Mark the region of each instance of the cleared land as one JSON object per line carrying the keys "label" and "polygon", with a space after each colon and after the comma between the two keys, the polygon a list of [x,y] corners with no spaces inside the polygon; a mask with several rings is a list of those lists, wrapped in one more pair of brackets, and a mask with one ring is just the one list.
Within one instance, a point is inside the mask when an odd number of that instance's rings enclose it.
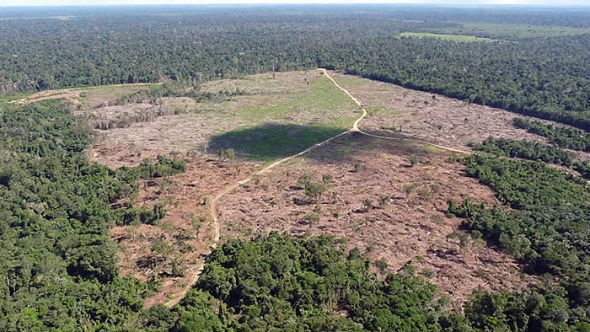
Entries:
{"label": "cleared land", "polygon": [[458,42],[492,42],[498,40],[487,38],[482,38],[470,35],[452,34],[425,33],[407,32],[400,33],[400,37],[428,38],[433,38],[446,40]]}
{"label": "cleared land", "polygon": [[75,88],[55,90],[48,90],[24,96],[20,99],[13,99],[9,101],[10,103],[21,104],[27,104],[40,101],[52,99],[63,99],[72,103],[79,108],[95,108],[112,103],[121,97],[138,91],[147,89],[151,84],[136,83],[138,84],[109,85],[105,86],[93,87]]}
{"label": "cleared land", "polygon": [[[253,173],[272,161],[294,154],[326,138],[345,131],[359,115],[358,105],[318,71],[253,75],[242,80],[226,80],[208,83],[204,88],[211,92],[242,91],[237,95],[215,102],[199,102],[186,98],[163,98],[156,104],[135,104],[97,108],[89,111],[115,117],[126,111],[140,112],[151,107],[182,107],[182,113],[161,116],[123,128],[97,131],[100,138],[92,151],[92,159],[113,167],[137,165],[142,159],[160,154],[175,154],[189,162],[189,171],[181,175],[144,183],[134,204],[148,207],[158,202],[167,202],[167,216],[156,225],[118,227],[112,230],[112,238],[119,242],[119,257],[123,273],[147,280],[154,277],[162,284],[161,290],[147,302],[148,306],[178,298],[190,283],[214,236],[210,203],[213,196],[246,177],[252,180],[237,187],[217,202],[222,238],[247,237],[259,232],[284,231],[301,236],[308,234],[329,234],[348,238],[350,247],[357,246],[373,258],[385,261],[391,273],[410,261],[422,274],[440,287],[443,295],[448,295],[456,309],[477,288],[496,290],[523,287],[536,281],[522,273],[514,261],[479,242],[471,240],[459,231],[460,220],[444,218],[448,199],[470,196],[495,204],[493,193],[486,187],[462,175],[462,165],[448,161],[449,153],[419,142],[424,141],[459,149],[467,149],[467,143],[486,139],[493,131],[502,137],[539,139],[511,126],[511,113],[363,79],[331,73],[339,83],[362,102],[370,114],[359,126],[365,131],[394,138],[390,141],[372,138],[353,132],[269,172],[251,177]],[[322,185],[322,195],[307,194],[301,177]],[[236,153],[236,161],[210,156],[230,147]]]}
{"label": "cleared land", "polygon": [[470,22],[462,22],[460,27],[454,27],[445,29],[444,32],[449,34],[477,36],[491,36],[501,38],[512,38],[517,39],[521,38],[542,37],[556,37],[570,35],[580,35],[590,33],[590,28],[579,28],[559,26],[534,26],[522,24],[510,24],[484,23],[480,22],[476,23]]}
{"label": "cleared land", "polygon": [[[157,202],[166,202],[167,216],[155,225],[126,226],[113,228],[110,236],[119,243],[119,262],[123,273],[146,281],[155,278],[163,285],[159,292],[145,303],[149,306],[178,298],[192,281],[203,255],[208,252],[215,234],[210,211],[213,197],[224,188],[260,169],[261,165],[245,161],[212,159],[202,154],[204,149],[214,152],[219,149],[232,148],[239,157],[265,162],[296,153],[320,141],[344,131],[352,124],[357,107],[326,78],[317,72],[270,75],[259,75],[245,80],[215,82],[204,87],[211,92],[241,90],[245,94],[217,103],[197,103],[187,98],[165,98],[158,103],[160,107],[177,107],[180,103],[188,108],[188,113],[155,118],[150,122],[137,123],[128,128],[120,128],[97,132],[101,138],[93,150],[93,160],[115,167],[136,165],[144,159],[162,153],[175,155],[189,161],[189,171],[177,176],[142,182],[140,196],[133,199],[133,203],[138,206],[150,207]],[[147,104],[132,104],[121,106],[98,108],[91,112],[105,111],[104,116],[121,116],[116,112],[139,112],[154,106]],[[141,127],[140,134],[153,135],[153,124],[161,125],[163,129],[174,130],[174,136],[169,131],[159,137],[144,140],[134,132]],[[113,144],[114,134],[127,133],[129,140],[122,144]]]}
{"label": "cleared land", "polygon": [[[220,219],[225,228],[223,234],[224,238],[245,237],[271,231],[287,232],[294,235],[327,234],[348,239],[349,248],[358,247],[371,258],[384,260],[389,265],[388,272],[396,272],[408,261],[417,267],[418,271],[440,287],[443,294],[448,294],[456,310],[475,288],[499,290],[518,288],[534,282],[533,278],[523,275],[515,262],[507,256],[486,247],[484,243],[469,241],[462,243],[459,228],[460,220],[445,218],[448,198],[459,199],[467,195],[495,205],[495,199],[491,190],[472,179],[461,176],[461,164],[448,162],[448,153],[435,152],[427,146],[403,140],[388,141],[357,135],[343,137],[310,153],[304,158],[297,159],[267,175],[260,176],[229,194],[220,201]],[[309,196],[301,182],[302,177],[311,177],[312,181],[325,187],[321,196]]]}
{"label": "cleared land", "polygon": [[111,236],[119,245],[119,264],[122,274],[132,276],[144,281],[154,279],[160,282],[161,288],[155,295],[146,301],[145,305],[149,307],[159,303],[164,303],[183,291],[192,279],[199,262],[203,259],[202,255],[208,252],[212,241],[214,231],[209,210],[210,199],[218,191],[252,172],[256,165],[248,163],[221,162],[217,160],[200,157],[187,158],[190,164],[185,173],[165,178],[142,181],[140,193],[133,201],[138,206],[150,207],[159,202],[166,203],[167,216],[154,225],[141,225],[121,226],[111,229]]}
{"label": "cleared land", "polygon": [[[367,132],[392,137],[407,137],[461,150],[470,150],[468,144],[480,142],[489,137],[517,140],[527,140],[538,142],[547,143],[546,139],[540,136],[528,133],[524,130],[516,128],[511,124],[514,117],[532,118],[519,115],[500,109],[470,103],[430,93],[407,89],[396,85],[369,80],[353,76],[334,73],[333,77],[345,88],[362,101],[369,114],[363,121],[360,127]],[[590,159],[590,154],[572,150],[580,160]],[[552,122],[535,119],[533,120],[548,123]]]}
{"label": "cleared land", "polygon": [[[123,150],[138,147],[143,150],[213,153],[221,149],[231,148],[235,150],[237,156],[255,160],[267,161],[296,153],[308,146],[347,129],[355,119],[357,106],[317,71],[303,72],[257,75],[241,80],[227,80],[210,83],[204,86],[204,90],[212,92],[241,90],[242,95],[229,98],[221,102],[196,103],[180,99],[168,99],[163,101],[161,107],[175,107],[175,103],[182,103],[187,109],[180,114],[157,117],[153,121],[136,123],[127,128],[119,128],[99,132],[101,140],[94,150],[94,157],[101,161],[102,156],[112,155],[111,150]],[[113,116],[126,109],[146,107],[135,104],[116,108],[103,109]],[[92,112],[101,112],[100,108]]]}

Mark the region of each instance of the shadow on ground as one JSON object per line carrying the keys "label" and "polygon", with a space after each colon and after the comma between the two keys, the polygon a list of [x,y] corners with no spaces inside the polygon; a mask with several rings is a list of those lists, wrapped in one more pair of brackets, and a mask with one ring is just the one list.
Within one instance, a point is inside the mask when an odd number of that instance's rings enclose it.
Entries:
{"label": "shadow on ground", "polygon": [[233,149],[237,157],[246,159],[266,161],[276,159],[284,158],[300,152],[313,145],[346,131],[341,128],[321,126],[305,126],[293,124],[281,124],[269,123],[264,125],[248,128],[240,129],[213,136],[209,142],[208,149],[209,153],[216,153],[221,150],[228,149]]}
{"label": "shadow on ground", "polygon": [[[225,149],[233,149],[237,158],[261,161],[268,161],[287,157],[298,153],[313,145],[344,132],[342,128],[315,126],[305,126],[290,124],[269,124],[236,130],[212,137],[209,142],[208,151],[213,154]],[[354,155],[362,151],[382,152],[387,154],[411,156],[428,154],[436,151],[432,148],[417,141],[405,139],[400,135],[387,135],[393,138],[389,140],[369,137],[357,132],[342,136],[326,145],[312,151],[304,156],[308,159],[312,159],[322,163],[340,163],[349,161],[354,159]]]}

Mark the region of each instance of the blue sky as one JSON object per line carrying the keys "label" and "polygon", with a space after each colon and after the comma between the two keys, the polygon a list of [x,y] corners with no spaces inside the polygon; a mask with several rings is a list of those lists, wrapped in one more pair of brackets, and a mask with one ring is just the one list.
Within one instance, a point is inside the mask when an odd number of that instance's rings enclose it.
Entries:
{"label": "blue sky", "polygon": [[268,0],[167,0],[70,0],[0,0],[0,6],[37,6],[60,5],[108,5],[131,4],[231,4],[274,3],[369,3],[410,3],[447,4],[451,5],[462,4],[474,5],[505,4],[544,5],[556,6],[557,5],[577,5],[590,6],[590,0],[486,0],[290,0],[286,1]]}

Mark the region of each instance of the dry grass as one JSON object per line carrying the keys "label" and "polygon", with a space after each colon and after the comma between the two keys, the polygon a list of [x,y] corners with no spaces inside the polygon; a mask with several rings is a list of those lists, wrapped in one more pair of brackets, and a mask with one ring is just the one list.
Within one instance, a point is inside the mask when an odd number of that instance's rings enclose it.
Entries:
{"label": "dry grass", "polygon": [[[462,175],[462,165],[447,162],[448,155],[410,140],[378,140],[356,135],[348,135],[270,173],[259,176],[221,199],[219,203],[224,238],[248,237],[257,232],[284,231],[295,235],[326,234],[348,238],[350,246],[358,246],[372,258],[385,260],[393,273],[409,260],[451,299],[455,309],[477,288],[489,290],[516,289],[535,282],[533,278],[523,275],[514,260],[475,241],[462,244],[451,235],[457,233],[461,220],[444,218],[448,198],[471,196],[495,205],[496,201],[490,189]],[[119,227],[112,230],[112,237],[120,243],[120,264],[124,273],[145,280],[155,272],[139,268],[136,262],[151,255],[150,249],[156,239],[164,239],[173,245],[173,254],[180,259],[187,277],[210,243],[212,228],[203,197],[209,197],[231,183],[247,176],[261,165],[239,161],[223,163],[202,156],[213,137],[266,124],[286,124],[295,126],[330,125],[344,130],[356,115],[357,107],[315,71],[250,76],[240,80],[225,80],[208,83],[204,88],[211,92],[240,90],[246,93],[222,102],[196,103],[192,100],[172,98],[162,100],[158,107],[165,107],[170,115],[155,117],[152,121],[134,124],[129,127],[101,131],[91,154],[93,160],[115,167],[136,165],[145,157],[177,153],[189,159],[189,172],[172,178],[165,195],[155,195],[155,188],[144,187],[137,203],[149,205],[159,199],[170,199],[169,214],[158,226]],[[466,149],[469,142],[483,140],[489,136],[515,138],[540,139],[511,126],[512,113],[401,88],[396,86],[344,75],[336,75],[336,80],[364,103],[370,116],[360,124],[364,130],[386,134],[402,134],[453,148]],[[297,180],[307,172],[320,182],[323,175],[329,175],[328,189],[317,202],[306,196]],[[161,274],[162,290],[146,304],[164,303],[188,284],[188,278],[171,278]],[[142,106],[127,105],[122,108],[104,108],[99,110],[106,119]],[[285,144],[282,139],[268,139],[259,144]],[[198,232],[193,227],[193,217],[203,220]],[[256,138],[259,131],[250,131]]]}
{"label": "dry grass", "polygon": [[391,84],[379,82],[348,75],[335,74],[335,79],[371,109],[376,110],[361,123],[363,130],[379,132],[392,132],[399,133],[449,147],[461,149],[468,149],[467,144],[473,142],[480,142],[488,137],[518,139],[526,139],[536,141],[543,141],[541,137],[513,127],[511,120],[519,115],[503,110],[469,103],[429,93],[407,89]]}
{"label": "dry grass", "polygon": [[99,139],[93,153],[99,162],[102,154],[99,150],[116,146],[123,148],[171,152],[171,151],[209,153],[216,153],[207,149],[211,138],[216,135],[221,135],[235,130],[245,132],[252,128],[274,123],[289,124],[300,126],[328,126],[336,130],[344,131],[351,125],[356,114],[356,108],[350,100],[317,71],[278,73],[276,75],[266,74],[252,76],[239,80],[225,80],[207,83],[203,90],[212,92],[241,90],[245,95],[233,97],[228,100],[220,102],[192,103],[183,99],[171,98],[163,100],[159,106],[129,105],[97,109],[93,111],[101,119],[108,120],[121,116],[121,113],[135,114],[139,112],[152,112],[153,107],[173,109],[182,108],[179,115],[168,111],[165,116],[153,117],[152,121],[133,123],[129,128],[116,128],[99,132]]}
{"label": "dry grass", "polygon": [[53,90],[47,90],[32,94],[22,99],[11,101],[11,103],[22,104],[27,104],[40,101],[52,99],[64,99],[78,106],[79,109],[91,109],[114,102],[121,97],[148,88],[149,84],[138,83],[136,84],[130,84],[112,85],[81,88],[73,88]]}
{"label": "dry grass", "polygon": [[[460,310],[461,305],[475,289],[497,290],[516,289],[535,282],[534,278],[522,274],[518,265],[508,256],[488,248],[482,243],[472,241],[463,246],[450,235],[459,231],[460,219],[449,219],[444,216],[448,198],[458,199],[468,196],[495,204],[493,192],[473,179],[462,176],[462,165],[447,162],[448,154],[430,153],[421,145],[405,141],[385,141],[359,136],[347,136],[334,143],[323,147],[304,159],[298,159],[270,174],[262,176],[223,198],[220,203],[225,238],[250,236],[254,234],[278,231],[300,236],[311,234],[327,234],[348,239],[350,247],[357,246],[374,260],[381,259],[388,263],[390,272],[395,272],[408,262],[418,267],[418,271],[428,276],[440,289],[442,293],[450,297],[454,309]],[[297,180],[304,174],[310,174],[319,182],[324,174],[331,178],[326,191],[317,202],[306,195]]]}
{"label": "dry grass", "polygon": [[[385,134],[403,135],[408,137],[422,139],[428,142],[462,150],[469,150],[468,144],[474,142],[478,143],[489,137],[548,143],[544,137],[529,133],[512,125],[512,118],[521,117],[559,126],[566,126],[547,121],[524,116],[496,108],[474,104],[429,93],[407,89],[396,85],[361,78],[354,76],[334,73],[334,77],[340,84],[363,102],[370,114],[361,124],[363,130]],[[579,160],[590,160],[590,153],[572,150]]]}
{"label": "dry grass", "polygon": [[[140,195],[133,200],[134,205],[150,207],[157,202],[165,202],[167,215],[155,225],[133,225],[116,227],[110,230],[111,238],[118,243],[118,264],[123,275],[129,275],[145,281],[155,277],[162,285],[159,291],[145,302],[146,308],[158,303],[164,303],[176,294],[181,292],[193,277],[197,263],[209,250],[213,236],[213,229],[209,212],[208,201],[218,191],[252,171],[258,165],[246,163],[224,162],[204,158],[185,158],[189,164],[185,173],[161,179],[143,181],[140,187]],[[153,254],[152,249],[156,243],[165,243],[171,248],[167,255]],[[145,263],[151,260],[157,264],[151,266]],[[182,272],[183,276],[172,275],[176,271]]]}

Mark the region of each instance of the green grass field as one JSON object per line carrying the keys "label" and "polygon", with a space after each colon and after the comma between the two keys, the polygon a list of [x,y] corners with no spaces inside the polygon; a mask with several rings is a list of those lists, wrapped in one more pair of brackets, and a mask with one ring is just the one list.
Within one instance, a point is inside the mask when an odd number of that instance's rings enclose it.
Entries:
{"label": "green grass field", "polygon": [[7,103],[11,102],[12,101],[23,99],[32,94],[33,93],[9,93],[11,94],[0,95],[0,104]]}
{"label": "green grass field", "polygon": [[487,36],[491,38],[508,39],[518,39],[536,37],[557,37],[561,36],[586,34],[590,33],[590,28],[578,28],[558,26],[537,26],[514,24],[473,23],[471,22],[457,22],[463,26],[446,29],[440,32],[454,35],[483,36]]}
{"label": "green grass field", "polygon": [[347,130],[358,116],[357,107],[348,96],[338,89],[326,77],[318,77],[310,81],[310,88],[303,91],[277,95],[266,105],[250,107],[241,110],[231,115],[251,124],[233,130],[213,136],[210,140],[209,146],[215,150],[232,148],[237,155],[253,160],[269,161],[294,154],[303,150],[310,146]]}
{"label": "green grass field", "polygon": [[446,40],[458,42],[490,42],[497,41],[496,39],[484,38],[475,37],[475,36],[456,34],[448,34],[428,33],[404,32],[399,35],[400,37],[427,38],[433,38]]}

